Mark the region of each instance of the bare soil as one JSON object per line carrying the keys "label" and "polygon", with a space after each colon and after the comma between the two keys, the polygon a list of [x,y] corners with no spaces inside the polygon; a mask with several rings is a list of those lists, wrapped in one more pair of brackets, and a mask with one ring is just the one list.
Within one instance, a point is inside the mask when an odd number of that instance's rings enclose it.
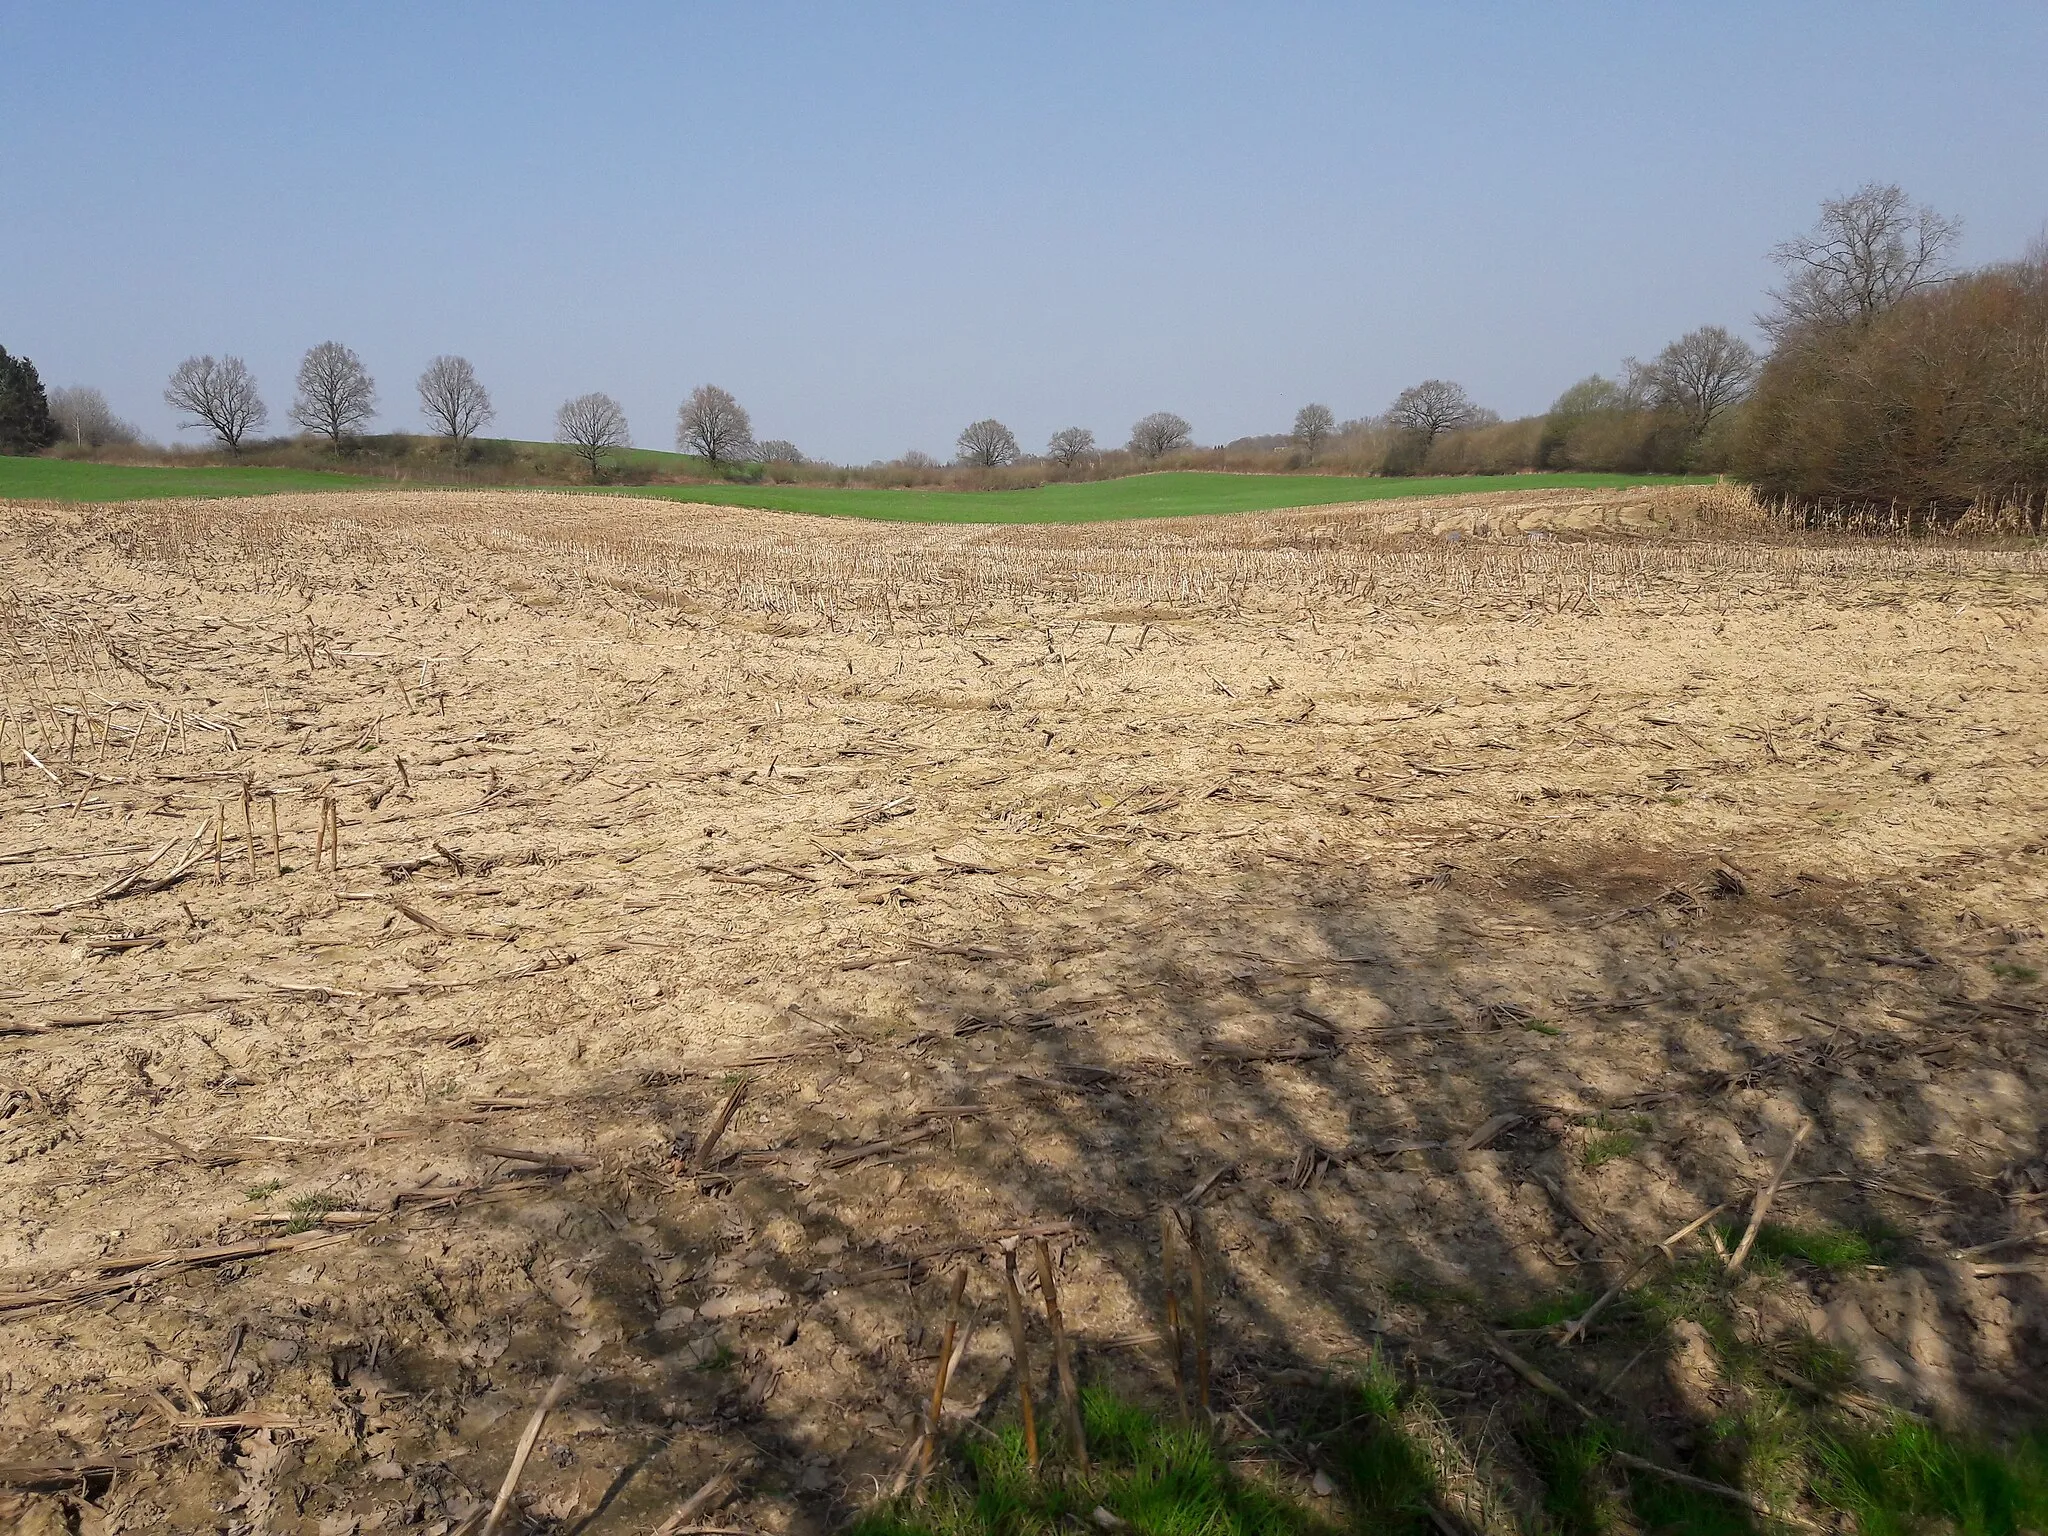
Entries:
{"label": "bare soil", "polygon": [[[2048,1408],[2042,1248],[1950,1255],[2044,1227],[2048,566],[2038,549],[1773,538],[1724,491],[1506,496],[1085,528],[905,528],[576,495],[414,493],[0,512],[0,955],[0,1473],[0,1523],[25,1531],[446,1532],[491,1500],[531,1411],[557,1372],[572,1380],[519,1487],[528,1529],[646,1532],[725,1467],[739,1491],[707,1521],[770,1532],[828,1530],[888,1483],[916,1435],[953,1271],[965,1263],[970,1330],[949,1402],[962,1418],[1012,1412],[1000,1240],[1047,1234],[1086,1375],[1165,1402],[1158,1213],[1196,1207],[1214,1304],[1215,1400],[1233,1425],[1279,1383],[1384,1352],[1451,1406],[1446,1451],[1513,1483],[1484,1413],[1512,1383],[1488,1330],[1545,1296],[1602,1289],[1639,1250],[1726,1200],[1735,1223],[1805,1121],[1775,1220],[1891,1233],[1882,1264],[1841,1273],[1768,1266],[1740,1294],[1759,1341],[1815,1334],[1853,1352],[1871,1399],[1994,1429]],[[1728,1401],[1697,1344],[1677,1329],[1626,1389],[1647,1428],[1681,1451]],[[1621,1360],[1596,1322],[1577,1389]],[[1041,1405],[1052,1389],[1041,1313],[1032,1342]]]}

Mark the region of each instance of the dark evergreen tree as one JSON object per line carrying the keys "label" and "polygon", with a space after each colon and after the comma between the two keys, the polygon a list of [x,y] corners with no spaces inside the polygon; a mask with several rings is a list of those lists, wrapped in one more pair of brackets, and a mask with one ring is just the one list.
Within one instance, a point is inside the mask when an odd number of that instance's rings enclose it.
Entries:
{"label": "dark evergreen tree", "polygon": [[39,453],[58,438],[59,428],[51,416],[45,392],[34,364],[25,357],[13,357],[0,347],[0,455],[23,456]]}

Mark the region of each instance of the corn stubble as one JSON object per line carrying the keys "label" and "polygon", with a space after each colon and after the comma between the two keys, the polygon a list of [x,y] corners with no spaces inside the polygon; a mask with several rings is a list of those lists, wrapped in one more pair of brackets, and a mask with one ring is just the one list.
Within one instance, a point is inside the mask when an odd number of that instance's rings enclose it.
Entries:
{"label": "corn stubble", "polygon": [[[1443,1510],[1490,1530],[1529,1469],[1488,1409],[1517,1383],[1471,1329],[1569,1284],[1600,1300],[1559,1344],[1513,1346],[1582,1404],[1624,1373],[1645,1415],[1636,1449],[1675,1469],[1685,1364],[1635,1294],[1647,1285],[1757,1286],[1780,1321],[1861,1296],[1865,1316],[1947,1331],[1935,1406],[1988,1421],[2033,1367],[2001,1288],[2028,1284],[2047,1108],[2038,1062],[2048,710],[2039,702],[2047,564],[2038,544],[1801,534],[1721,486],[1513,494],[1154,523],[955,528],[858,523],[563,494],[420,492],[0,512],[0,1204],[20,1216],[0,1237],[0,1462],[114,1480],[168,1529],[277,1506],[342,1525],[394,1502],[451,1525],[587,1517],[624,1466],[606,1516],[654,1529],[714,1488],[721,1527],[798,1498],[845,1511],[956,1434],[1034,1402],[1022,1463],[1062,1478],[1086,1464],[1080,1395],[1104,1383],[1187,1416],[1220,1456],[1248,1456],[1275,1381],[1396,1359]],[[1822,1276],[1770,1233],[1882,1225],[1902,1252],[1979,1252],[1969,1306],[1939,1307],[1879,1266]],[[153,1434],[114,1386],[156,1389],[174,1337],[182,1439]],[[1738,1283],[1697,1219],[1727,1202],[1761,1224]],[[1313,1447],[1260,1462],[1307,1490]],[[1746,1487],[1739,1450],[1697,1472]],[[1772,1507],[1801,1499],[1779,1458]]]}

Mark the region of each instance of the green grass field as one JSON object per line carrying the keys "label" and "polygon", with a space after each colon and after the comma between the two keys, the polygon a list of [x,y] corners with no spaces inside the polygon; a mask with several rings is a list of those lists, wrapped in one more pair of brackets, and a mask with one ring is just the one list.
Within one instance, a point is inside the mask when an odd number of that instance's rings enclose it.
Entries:
{"label": "green grass field", "polygon": [[[1605,474],[1539,474],[1426,478],[1398,478],[1170,472],[1094,482],[1049,485],[1013,491],[967,492],[847,488],[809,485],[719,484],[610,487],[608,494],[896,521],[955,523],[1055,523],[1244,512],[1410,496],[1556,488],[1590,489],[1704,481]],[[49,459],[0,457],[0,499],[108,502],[175,497],[231,497],[290,492],[386,488],[392,481],[337,472],[251,467],[169,468],[97,464]]]}
{"label": "green grass field", "polygon": [[256,467],[208,467],[178,468],[100,464],[40,458],[0,457],[0,499],[44,500],[66,502],[109,502],[180,497],[234,497],[292,492],[358,489],[389,483],[375,479],[335,472]]}

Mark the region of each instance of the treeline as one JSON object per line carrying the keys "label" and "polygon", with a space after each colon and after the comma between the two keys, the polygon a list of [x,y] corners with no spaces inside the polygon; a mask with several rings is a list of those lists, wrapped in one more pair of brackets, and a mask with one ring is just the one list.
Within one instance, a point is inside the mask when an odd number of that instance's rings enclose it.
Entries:
{"label": "treeline", "polygon": [[1787,278],[1765,323],[1775,342],[1746,410],[1731,467],[1763,497],[1816,522],[1880,512],[1893,524],[1947,526],[1971,514],[1981,526],[2048,530],[2048,243],[2019,261],[1956,274],[1945,266],[1959,226],[1924,207],[1914,208],[1897,187],[1866,187],[1851,197],[1828,203],[1815,233],[1778,249]]}
{"label": "treeline", "polygon": [[[1505,421],[1451,380],[1428,379],[1405,389],[1380,414],[1343,421],[1323,402],[1302,406],[1288,431],[1201,447],[1188,420],[1168,410],[1140,417],[1122,442],[1099,443],[1090,427],[1062,427],[1035,451],[993,416],[968,423],[946,461],[920,450],[854,467],[812,461],[787,439],[757,440],[747,411],[726,389],[703,384],[678,406],[673,440],[687,462],[633,454],[625,411],[606,393],[576,395],[558,409],[554,448],[477,437],[494,415],[489,394],[466,358],[437,356],[414,383],[429,434],[367,434],[378,409],[377,387],[357,353],[331,340],[305,353],[288,417],[296,436],[261,439],[269,414],[248,366],[236,357],[189,357],[170,377],[163,398],[213,439],[212,454],[244,462],[334,464],[406,478],[678,480],[709,477],[908,487],[1004,488],[1172,469],[1395,475],[1503,474],[1530,471],[1731,473],[1780,506],[1811,520],[1878,515],[1891,524],[1947,526],[1975,508],[1994,525],[2048,525],[2048,245],[2022,261],[1959,274],[1948,265],[1960,225],[1910,201],[1898,187],[1873,184],[1823,204],[1816,227],[1771,252],[1784,276],[1759,324],[1771,347],[1763,356],[1725,326],[1701,325],[1653,356],[1571,384],[1543,414]],[[163,458],[90,387],[44,391],[33,363],[0,350],[0,452]]]}
{"label": "treeline", "polygon": [[[367,432],[378,413],[378,387],[358,353],[338,341],[310,347],[302,359],[287,419],[299,431],[291,437],[260,437],[270,418],[255,375],[241,357],[200,355],[182,361],[166,383],[162,398],[182,415],[180,426],[207,431],[212,446],[197,453],[145,444],[134,427],[114,417],[97,389],[73,388],[45,394],[33,363],[0,352],[0,451],[109,459],[223,459],[235,463],[352,469],[404,478],[461,478],[504,481],[560,479],[572,464],[588,479],[635,478],[621,461],[633,440],[623,407],[605,392],[591,392],[564,401],[556,412],[555,453],[538,444],[480,438],[496,414],[489,392],[466,357],[437,355],[414,381],[420,414],[431,427],[429,434]],[[712,473],[759,471],[761,458],[802,460],[788,442],[756,443],[747,411],[717,385],[700,386],[677,408],[676,447]],[[643,464],[637,479],[656,477]]]}
{"label": "treeline", "polygon": [[[1689,333],[1645,366],[1630,360],[1616,379],[1593,377],[1569,388],[1540,419],[1465,425],[1432,443],[1420,462],[1435,473],[1555,469],[1725,472],[1750,485],[1760,498],[1806,524],[1908,529],[1952,526],[1968,517],[1979,528],[2048,532],[2048,242],[2020,260],[1962,272],[1950,265],[1961,223],[1913,202],[1899,186],[1872,183],[1823,204],[1815,227],[1770,252],[1783,277],[1758,321],[1771,346],[1762,358],[1718,326]],[[1356,449],[1330,457],[1385,470],[1414,461],[1416,440],[1386,439],[1384,422],[1355,425]]]}

